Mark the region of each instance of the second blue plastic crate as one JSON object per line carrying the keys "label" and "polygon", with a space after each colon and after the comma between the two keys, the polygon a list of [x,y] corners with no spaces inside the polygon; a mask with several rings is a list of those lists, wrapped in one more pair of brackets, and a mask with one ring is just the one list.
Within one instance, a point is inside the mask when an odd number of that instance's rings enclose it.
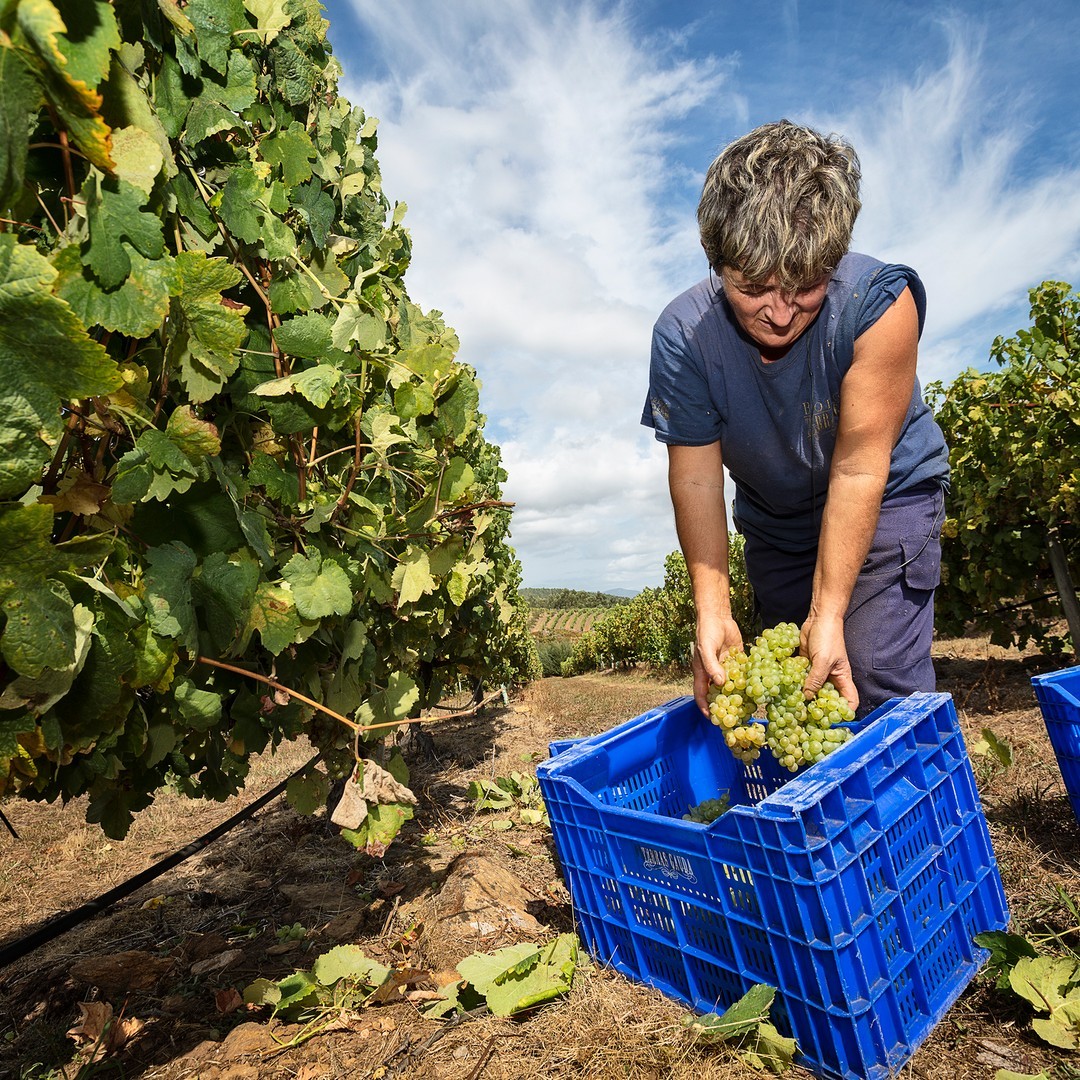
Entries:
{"label": "second blue plastic crate", "polygon": [[1032,684],[1041,710],[1048,735],[1062,774],[1067,794],[1076,818],[1080,822],[1080,665],[1052,673],[1032,677]]}
{"label": "second blue plastic crate", "polygon": [[[792,778],[765,755],[748,768],[736,762],[690,698],[679,699],[596,737],[554,745],[557,755],[537,770],[579,927],[594,957],[705,1012],[722,1011],[757,982],[778,988],[773,1021],[799,1044],[799,1063],[818,1073],[853,1080],[877,1080],[894,1074],[952,1004],[987,955],[972,940],[976,933],[1007,926],[1007,906],[954,706],[948,695],[921,694],[890,703],[867,718],[856,736],[819,764]],[[728,791],[733,808],[708,827],[681,820],[688,807]]]}

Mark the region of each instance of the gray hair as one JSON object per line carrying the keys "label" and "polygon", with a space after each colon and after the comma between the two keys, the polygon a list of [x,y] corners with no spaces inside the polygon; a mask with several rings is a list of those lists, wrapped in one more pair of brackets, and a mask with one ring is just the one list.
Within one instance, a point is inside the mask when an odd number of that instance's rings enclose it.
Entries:
{"label": "gray hair", "polygon": [[760,126],[727,146],[708,169],[698,210],[701,241],[711,267],[718,272],[726,265],[753,281],[764,282],[774,275],[783,289],[805,288],[834,270],[849,247],[853,227],[861,205],[859,197],[860,165],[852,145],[838,135],[823,136],[815,130],[784,120]]}

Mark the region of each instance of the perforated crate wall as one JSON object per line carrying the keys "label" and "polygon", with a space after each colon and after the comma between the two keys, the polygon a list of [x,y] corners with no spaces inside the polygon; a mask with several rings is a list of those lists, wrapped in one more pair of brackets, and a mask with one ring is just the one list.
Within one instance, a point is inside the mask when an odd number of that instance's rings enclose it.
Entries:
{"label": "perforated crate wall", "polygon": [[1061,771],[1069,800],[1076,818],[1080,822],[1080,667],[1072,667],[1057,672],[1033,677],[1031,681],[1042,713],[1047,732]]}
{"label": "perforated crate wall", "polygon": [[[800,1063],[822,1075],[877,1080],[896,1072],[962,991],[987,955],[971,941],[981,931],[1006,927],[1007,907],[964,744],[949,695],[920,694],[885,705],[861,725],[856,736],[825,760],[792,779],[765,754],[749,768],[736,762],[690,698],[678,699],[599,736],[554,748],[561,751],[537,770],[580,931],[594,957],[703,1011],[721,1011],[759,981],[778,988],[772,1020],[799,1043]],[[727,790],[733,807],[709,827],[680,820],[687,808]]]}

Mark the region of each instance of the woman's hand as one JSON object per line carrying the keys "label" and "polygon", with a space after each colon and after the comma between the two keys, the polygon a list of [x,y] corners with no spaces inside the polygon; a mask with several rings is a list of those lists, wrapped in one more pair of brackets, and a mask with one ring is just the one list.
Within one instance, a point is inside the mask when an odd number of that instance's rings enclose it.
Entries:
{"label": "woman's hand", "polygon": [[711,685],[723,686],[727,678],[723,662],[730,651],[742,649],[741,631],[734,619],[719,617],[711,619],[698,618],[697,625],[697,636],[692,663],[694,682],[694,695],[697,705],[705,715],[709,715],[707,695]]}
{"label": "woman's hand", "polygon": [[815,616],[812,612],[800,630],[801,653],[809,659],[810,667],[804,683],[804,692],[807,698],[813,697],[827,680],[831,682],[854,710],[858,706],[859,696],[853,680],[844,637],[843,619],[837,617]]}

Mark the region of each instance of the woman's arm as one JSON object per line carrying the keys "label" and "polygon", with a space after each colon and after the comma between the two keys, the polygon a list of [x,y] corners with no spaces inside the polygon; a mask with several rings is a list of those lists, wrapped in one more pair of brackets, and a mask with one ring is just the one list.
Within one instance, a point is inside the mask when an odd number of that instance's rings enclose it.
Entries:
{"label": "woman's arm", "polygon": [[695,700],[704,713],[708,713],[707,694],[711,682],[721,686],[727,678],[721,662],[730,650],[742,648],[741,634],[731,615],[727,525],[721,452],[719,441],[703,446],[669,446],[669,487],[675,514],[676,528],[691,582],[696,612],[696,641],[693,662]]}
{"label": "woman's arm", "polygon": [[812,661],[804,689],[813,694],[829,678],[853,707],[858,705],[858,692],[853,683],[842,625],[858,574],[873,540],[893,450],[911,402],[916,372],[918,336],[918,315],[913,297],[907,288],[874,324],[855,340],[853,361],[841,384],[839,422],[821,528],[810,613],[802,628],[802,651]]}

